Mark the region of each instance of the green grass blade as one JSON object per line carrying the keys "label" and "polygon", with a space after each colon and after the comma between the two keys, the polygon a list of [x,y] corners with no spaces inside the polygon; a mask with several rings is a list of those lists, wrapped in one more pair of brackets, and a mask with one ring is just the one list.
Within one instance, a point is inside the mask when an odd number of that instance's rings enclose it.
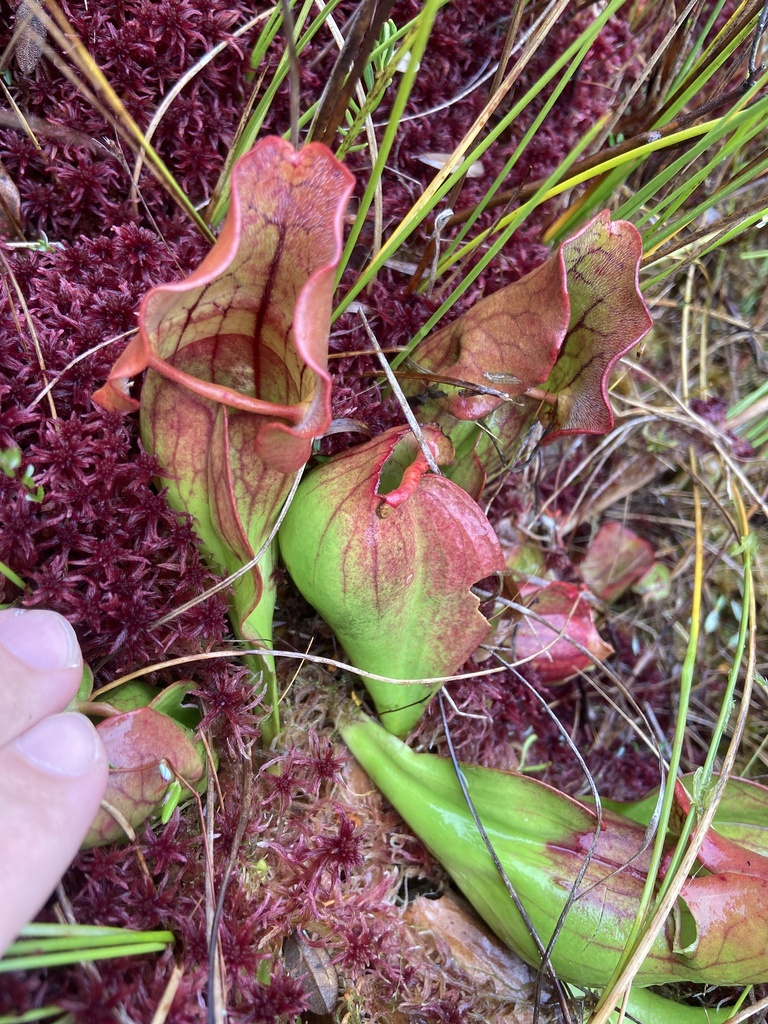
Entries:
{"label": "green grass blade", "polygon": [[[263,96],[252,113],[229,158],[230,167],[238,158],[252,147],[261,130],[279,89],[288,76],[290,65],[287,49],[282,55],[277,67],[271,78]],[[331,0],[314,19],[307,29],[303,31],[314,4],[314,0],[306,0],[295,18],[294,34],[296,53],[300,55],[334,11],[340,0]],[[252,64],[258,68],[282,27],[282,12],[278,3],[272,16],[261,33],[252,57]],[[230,188],[228,177],[210,216],[211,226],[215,227],[222,221],[228,209],[230,198]],[[316,103],[311,110],[300,115],[299,126],[305,125],[316,108]]]}
{"label": "green grass blade", "polygon": [[566,159],[541,186],[533,196],[516,211],[501,220],[494,230],[501,230],[500,236],[448,297],[411,340],[406,348],[395,356],[391,364],[394,369],[408,356],[419,343],[435,326],[503,248],[534,208],[539,205],[547,198],[556,182],[580,156],[583,151],[603,129],[603,122],[598,122],[582,139],[580,145],[571,152]]}
{"label": "green grass blade", "polygon": [[[484,198],[448,248],[438,269],[438,275],[444,273],[456,260],[450,259],[476,220],[507,178],[529,144],[533,139],[558,99],[572,81],[593,43],[595,34],[590,26],[579,38],[582,44],[567,69],[559,79],[550,96],[544,104]],[[473,247],[480,243],[487,235],[484,231],[476,240]],[[563,163],[558,170],[574,163],[573,159],[569,156],[567,163]],[[579,154],[585,150],[583,140],[576,148]],[[589,136],[590,140],[596,136],[590,129]],[[470,247],[466,247],[464,251],[468,251]]]}
{"label": "green grass blade", "polygon": [[22,590],[26,590],[26,585],[22,579],[8,566],[4,562],[0,561],[0,573],[4,576],[17,587]]}
{"label": "green grass blade", "polygon": [[39,969],[128,956],[145,955],[164,951],[169,944],[162,942],[138,944],[134,943],[123,946],[112,946],[45,954],[31,954],[27,956],[6,957],[0,961],[0,974],[13,971]]}
{"label": "green grass blade", "polygon": [[[376,275],[382,267],[466,172],[540,93],[543,88],[574,58],[586,40],[583,32],[552,64],[545,74],[511,108],[500,122],[475,146],[476,140],[480,137],[495,106],[492,100],[480,114],[458,148],[403,219],[379,252],[375,254],[359,278],[346,294],[334,312],[334,322]],[[613,14],[621,8],[627,0],[611,0],[585,31],[594,38]],[[348,244],[342,264],[342,269],[346,265],[362,226],[361,222]],[[371,196],[383,162],[380,157],[369,184]],[[387,130],[394,136],[398,126],[391,120]],[[393,119],[402,115],[402,108],[393,111]]]}
{"label": "green grass blade", "polygon": [[27,1011],[19,1015],[5,1016],[0,1016],[0,1024],[35,1024],[35,1022],[58,1018],[57,1024],[73,1024],[73,1019],[70,1014],[65,1014],[59,1007],[51,1006]]}
{"label": "green grass blade", "polygon": [[[405,108],[418,72],[419,65],[428,44],[435,18],[446,0],[426,0],[419,17],[412,30],[413,34],[409,48],[407,41],[403,45],[403,50],[408,50],[410,58],[395,96],[387,126],[380,144],[378,156],[362,199],[339,266],[336,281],[340,279],[348,263],[374,198],[377,186],[391,152]],[[374,275],[369,267],[367,273],[361,277],[334,315],[334,320]],[[388,256],[381,259],[381,252],[372,264],[378,269]],[[381,251],[389,250],[390,256],[399,243],[392,246],[391,241]]]}
{"label": "green grass blade", "polygon": [[695,99],[717,71],[722,67],[735,51],[745,44],[754,32],[758,16],[756,12],[754,17],[731,39],[721,52],[712,55],[716,42],[703,53],[692,73],[696,76],[675,95],[671,89],[672,98],[663,116],[655,127],[666,124]]}
{"label": "green grass blade", "polygon": [[10,945],[0,963],[0,973],[7,973],[11,971],[74,964],[81,962],[126,956],[143,955],[162,951],[176,940],[172,931],[134,931],[124,928],[83,925],[65,925],[53,923],[32,923],[23,929],[20,938]]}

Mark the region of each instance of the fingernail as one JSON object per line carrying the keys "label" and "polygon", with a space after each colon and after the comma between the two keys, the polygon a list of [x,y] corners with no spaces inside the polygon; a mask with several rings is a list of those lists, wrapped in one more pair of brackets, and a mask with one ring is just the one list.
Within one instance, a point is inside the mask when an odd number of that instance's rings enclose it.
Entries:
{"label": "fingernail", "polygon": [[77,713],[63,713],[49,717],[30,729],[15,741],[14,746],[33,766],[54,776],[69,777],[80,777],[92,768],[100,752],[100,742],[95,728],[87,718]]}
{"label": "fingernail", "polygon": [[79,666],[81,662],[80,648],[73,628],[64,617],[52,611],[35,609],[11,609],[0,615],[0,644],[10,653],[30,667],[39,670],[60,670]]}

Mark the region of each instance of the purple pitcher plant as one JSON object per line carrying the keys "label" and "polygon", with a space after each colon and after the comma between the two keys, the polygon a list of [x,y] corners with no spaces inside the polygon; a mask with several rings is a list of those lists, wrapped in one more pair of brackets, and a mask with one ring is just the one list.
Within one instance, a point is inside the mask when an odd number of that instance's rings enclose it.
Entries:
{"label": "purple pitcher plant", "polygon": [[[388,727],[402,735],[415,724],[438,684],[416,681],[454,674],[489,632],[470,587],[504,567],[492,528],[475,503],[487,471],[493,472],[475,422],[484,417],[497,437],[493,457],[501,460],[535,419],[551,440],[566,433],[605,431],[613,421],[606,390],[613,365],[646,331],[651,323],[636,285],[640,240],[633,226],[601,214],[533,273],[478,304],[455,323],[427,338],[417,353],[420,367],[461,379],[451,394],[428,412],[420,444],[432,450],[441,474],[431,473],[407,428],[396,428],[316,469],[300,487],[281,532],[282,555],[299,588],[332,625],[354,665],[362,671]],[[129,393],[129,381],[146,369],[140,404],[142,440],[161,465],[160,482],[174,508],[191,514],[210,563],[232,576],[232,620],[236,636],[269,647],[275,601],[276,523],[293,484],[331,420],[331,384],[327,362],[333,283],[340,255],[343,215],[354,181],[325,146],[312,144],[297,152],[280,139],[264,139],[236,164],[232,176],[232,204],[221,235],[202,265],[186,280],[153,288],[141,304],[138,335],[128,346],[95,399],[105,409],[127,412],[140,406]],[[258,663],[274,715],[263,727],[268,740],[277,733],[275,667],[267,653]],[[461,424],[476,432],[469,442]]]}
{"label": "purple pitcher plant", "polygon": [[[544,445],[571,433],[605,433],[614,423],[607,389],[613,367],[648,331],[651,321],[637,286],[641,241],[634,227],[602,213],[561,245],[543,265],[427,338],[415,353],[410,389],[422,393],[420,433],[400,425],[317,466],[300,484],[280,530],[280,551],[297,588],[320,612],[363,677],[386,729],[358,713],[341,721],[341,733],[355,756],[500,937],[533,964],[545,953],[560,978],[586,988],[606,986],[632,927],[649,866],[647,844],[648,802],[596,814],[593,808],[525,776],[473,767],[462,768],[475,808],[529,919],[517,911],[465,804],[450,761],[412,751],[394,736],[411,730],[443,677],[456,673],[490,632],[472,588],[486,577],[505,572],[505,553],[477,501],[485,481],[522,457],[521,444],[532,436]],[[276,528],[287,497],[331,420],[331,380],[326,364],[334,282],[342,249],[342,224],[354,179],[323,145],[311,144],[297,152],[281,139],[264,139],[236,164],[232,174],[232,203],[221,235],[202,265],[185,280],[152,288],[142,303],[137,333],[94,398],[104,409],[127,413],[140,407],[142,441],[161,466],[160,480],[174,509],[190,514],[210,563],[233,577],[231,609],[234,633],[266,650],[257,667],[267,681],[267,699],[276,714],[276,675],[268,653],[275,600]],[[732,789],[734,814],[748,804],[747,824],[707,839],[674,911],[636,976],[640,986],[684,980],[720,985],[768,981],[765,930],[752,912],[768,898],[768,856],[751,823],[768,821],[768,789],[742,784]],[[515,623],[517,655],[533,663],[550,682],[586,667],[566,641],[576,622],[590,661],[607,655],[579,585],[516,582],[518,597],[543,613]],[[168,760],[141,761],[148,736],[166,745],[176,778],[199,787],[205,770],[187,721],[157,730],[163,710],[145,693],[136,707],[116,708],[104,724],[136,752],[130,806],[161,777],[168,789]],[[612,599],[653,561],[625,535],[620,579],[607,582],[602,597]],[[599,592],[606,556],[597,549],[584,575]],[[130,380],[146,370],[140,402],[129,394]],[[92,841],[103,841],[112,825],[96,824]],[[687,811],[687,791],[678,787],[679,814]],[[275,715],[263,730],[270,740],[278,729]]]}
{"label": "purple pitcher plant", "polygon": [[[270,644],[275,597],[276,546],[271,539],[277,518],[296,476],[310,457],[313,443],[331,424],[331,381],[326,367],[335,271],[342,251],[342,219],[355,181],[324,145],[310,145],[297,152],[285,141],[269,137],[258,143],[233,169],[231,205],[220,236],[201,266],[185,280],[153,288],[141,303],[138,334],[117,361],[106,384],[93,398],[105,409],[128,413],[140,406],[129,394],[129,381],[146,370],[140,401],[141,434],[145,448],[156,455],[162,468],[160,480],[174,509],[194,515],[195,527],[212,565],[236,576],[232,585],[231,617],[236,636],[265,645]],[[267,681],[267,694],[274,711],[277,701],[273,664],[267,654],[259,666]]]}

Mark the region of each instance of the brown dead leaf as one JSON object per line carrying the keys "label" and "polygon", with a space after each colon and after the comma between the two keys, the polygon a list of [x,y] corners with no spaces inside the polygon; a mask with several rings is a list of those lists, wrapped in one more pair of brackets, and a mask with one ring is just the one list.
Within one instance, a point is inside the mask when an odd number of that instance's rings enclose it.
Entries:
{"label": "brown dead leaf", "polygon": [[[517,955],[503,944],[479,920],[467,903],[451,893],[446,893],[438,900],[418,896],[405,910],[404,917],[407,923],[419,931],[428,931],[447,945],[451,955],[461,967],[481,984],[490,984],[498,995],[507,1002],[531,1005],[537,973]],[[531,1018],[519,1017],[521,1023]]]}
{"label": "brown dead leaf", "polygon": [[15,24],[18,35],[15,48],[15,56],[18,68],[24,77],[28,77],[33,74],[43,54],[46,43],[47,34],[44,22],[41,17],[40,5],[34,0],[22,0],[16,12]]}
{"label": "brown dead leaf", "polygon": [[337,1004],[339,984],[337,972],[324,948],[310,945],[297,930],[286,939],[283,948],[283,960],[286,972],[295,980],[301,983],[308,997],[310,1011],[315,1014],[331,1014]]}

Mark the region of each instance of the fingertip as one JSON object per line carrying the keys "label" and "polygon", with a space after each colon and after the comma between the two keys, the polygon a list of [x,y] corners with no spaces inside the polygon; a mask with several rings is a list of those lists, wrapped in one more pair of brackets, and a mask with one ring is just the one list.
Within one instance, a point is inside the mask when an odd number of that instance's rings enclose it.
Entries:
{"label": "fingertip", "polygon": [[63,713],[46,719],[0,750],[0,865],[0,952],[41,907],[75,856],[97,813],[106,788],[108,773],[107,756],[96,730],[88,720],[76,713]]}
{"label": "fingertip", "polygon": [[57,613],[41,609],[5,609],[0,612],[0,748],[47,716],[65,710],[77,692],[82,679],[83,667],[82,657],[76,634],[69,622]]}
{"label": "fingertip", "polygon": [[0,611],[0,646],[22,663],[37,671],[56,671],[79,668],[82,664],[82,657],[76,633],[70,623],[59,613],[42,609],[14,609]]}
{"label": "fingertip", "polygon": [[30,765],[39,770],[58,777],[78,778],[85,775],[105,758],[104,749],[95,727],[85,716],[75,713],[64,713],[48,717],[24,733],[13,744]]}

